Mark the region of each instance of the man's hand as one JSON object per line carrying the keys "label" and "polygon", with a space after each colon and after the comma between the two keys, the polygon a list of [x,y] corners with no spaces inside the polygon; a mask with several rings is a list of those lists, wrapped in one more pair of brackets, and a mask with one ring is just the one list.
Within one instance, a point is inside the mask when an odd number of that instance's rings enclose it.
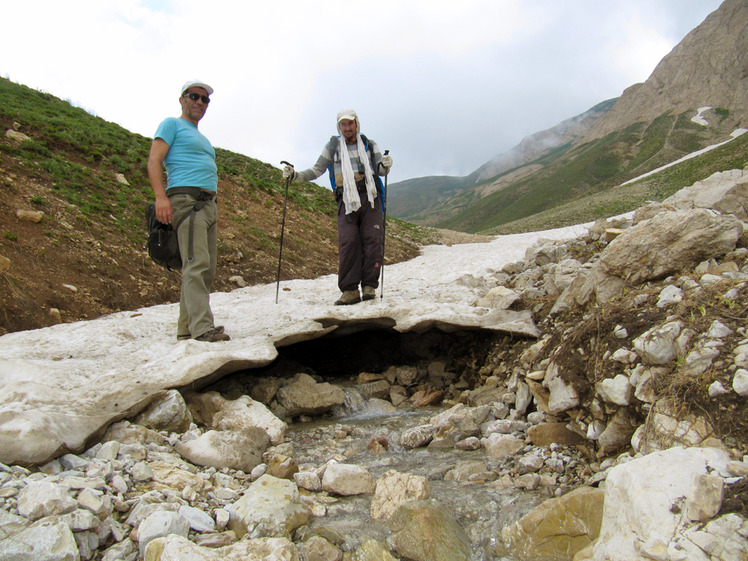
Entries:
{"label": "man's hand", "polygon": [[171,201],[166,195],[162,197],[157,197],[155,203],[155,207],[156,219],[163,224],[171,224],[173,217],[173,207]]}
{"label": "man's hand", "polygon": [[297,175],[292,165],[285,165],[283,169],[282,174],[284,180],[289,180],[293,182]]}
{"label": "man's hand", "polygon": [[382,158],[381,164],[386,169],[385,173],[388,173],[390,168],[392,167],[393,161],[392,157],[388,154],[385,154]]}

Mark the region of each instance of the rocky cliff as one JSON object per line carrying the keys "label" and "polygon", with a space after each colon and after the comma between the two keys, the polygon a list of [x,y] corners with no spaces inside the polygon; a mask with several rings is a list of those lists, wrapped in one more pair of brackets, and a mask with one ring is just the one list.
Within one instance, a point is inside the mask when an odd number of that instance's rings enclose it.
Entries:
{"label": "rocky cliff", "polygon": [[748,97],[748,3],[743,0],[727,0],[685,37],[657,66],[650,77],[644,83],[634,85],[627,89],[610,111],[594,125],[584,139],[585,142],[599,138],[638,122],[650,122],[668,111],[676,115],[687,111],[707,107],[726,111],[722,115],[733,127],[744,126],[748,123],[748,107],[745,102]]}

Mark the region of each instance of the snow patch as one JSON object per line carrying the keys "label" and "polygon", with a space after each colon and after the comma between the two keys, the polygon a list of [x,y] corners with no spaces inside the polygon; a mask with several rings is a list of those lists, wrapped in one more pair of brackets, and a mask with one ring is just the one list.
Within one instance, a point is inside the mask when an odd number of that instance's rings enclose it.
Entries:
{"label": "snow patch", "polygon": [[711,108],[711,106],[706,106],[698,108],[697,113],[691,120],[693,122],[700,125],[707,126],[709,125],[709,122],[703,117],[703,113]]}
{"label": "snow patch", "polygon": [[720,143],[708,146],[700,150],[687,155],[677,160],[625,182],[620,185],[623,186],[660,172],[661,171],[682,162],[712,150],[730,142],[748,131],[748,129],[740,128],[731,133],[731,138]]}

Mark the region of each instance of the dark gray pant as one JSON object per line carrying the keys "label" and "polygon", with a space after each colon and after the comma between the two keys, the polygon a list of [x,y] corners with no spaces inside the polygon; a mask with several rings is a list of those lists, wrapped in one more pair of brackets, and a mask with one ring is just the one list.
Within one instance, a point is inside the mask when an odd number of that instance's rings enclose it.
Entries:
{"label": "dark gray pant", "polygon": [[359,285],[378,288],[383,256],[383,215],[378,196],[374,201],[374,209],[370,204],[367,197],[365,185],[358,187],[359,195],[362,205],[360,209],[346,216],[343,201],[338,200],[338,239],[339,259],[338,286],[341,291],[356,290]]}

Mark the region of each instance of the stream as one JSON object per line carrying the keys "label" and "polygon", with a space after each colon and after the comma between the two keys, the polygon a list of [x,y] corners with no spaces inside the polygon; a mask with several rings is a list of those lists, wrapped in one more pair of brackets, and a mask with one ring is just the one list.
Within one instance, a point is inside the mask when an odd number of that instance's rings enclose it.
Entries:
{"label": "stream", "polygon": [[[283,446],[302,471],[315,470],[332,460],[365,468],[376,480],[389,470],[427,477],[432,497],[453,515],[472,543],[475,561],[514,561],[503,548],[501,530],[547,499],[572,489],[580,480],[575,476],[585,467],[577,450],[561,447],[543,450],[541,454],[559,459],[559,464],[564,466],[555,485],[525,490],[506,481],[522,473],[518,468],[519,458],[538,448],[527,445],[513,456],[499,460],[492,459],[482,447],[471,449],[430,445],[407,450],[399,443],[403,431],[426,424],[430,418],[454,405],[452,401],[422,408],[404,404],[396,407],[384,399],[363,397],[358,378],[362,373],[384,372],[390,367],[414,366],[423,372],[431,361],[439,359],[445,363],[445,394],[459,395],[465,379],[479,379],[476,373],[498,335],[480,332],[397,334],[386,331],[369,331],[297,344],[283,349],[275,363],[263,369],[241,372],[224,379],[207,389],[223,393],[225,397],[236,398],[239,387],[251,395],[252,387],[265,378],[288,377],[301,370],[343,389],[347,401],[321,417],[302,416],[289,422]],[[340,545],[344,551],[354,551],[365,538],[372,537],[385,544],[390,533],[385,520],[375,520],[370,517],[371,494],[325,497],[325,515],[319,516],[304,530],[321,535]]]}

